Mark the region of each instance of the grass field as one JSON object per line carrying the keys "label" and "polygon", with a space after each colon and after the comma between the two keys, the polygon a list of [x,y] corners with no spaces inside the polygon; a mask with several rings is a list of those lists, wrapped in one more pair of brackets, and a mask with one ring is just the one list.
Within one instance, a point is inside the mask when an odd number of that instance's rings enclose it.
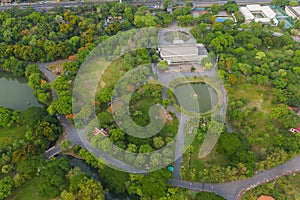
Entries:
{"label": "grass field", "polygon": [[26,127],[24,124],[23,126],[17,127],[14,126],[9,128],[0,128],[0,140],[5,139],[12,139],[10,140],[18,139],[24,136],[26,132]]}
{"label": "grass field", "polygon": [[[266,148],[273,142],[272,137],[275,133],[268,132],[266,129],[266,125],[269,120],[268,115],[273,106],[271,102],[272,97],[271,90],[270,86],[256,86],[244,83],[240,83],[231,87],[227,93],[230,99],[231,98],[237,99],[246,98],[250,100],[245,107],[252,110],[255,106],[257,109],[257,111],[250,114],[246,119],[247,123],[256,124],[251,134],[242,138],[249,141],[252,145],[252,151],[258,156],[262,148]],[[190,156],[190,159],[188,154],[184,154],[183,161],[183,165],[186,170],[191,169],[195,169],[197,175],[197,172],[201,171],[205,168],[207,169],[211,166],[217,165],[226,166],[229,162],[228,158],[221,154],[216,151],[216,146],[205,158],[199,159],[199,151],[201,144],[195,139],[192,144],[195,148],[193,152]],[[257,138],[262,138],[263,142],[256,141]],[[238,132],[240,130],[234,130]]]}
{"label": "grass field", "polygon": [[[252,150],[257,154],[262,148],[266,148],[273,142],[272,136],[275,134],[265,129],[266,125],[269,120],[268,116],[270,112],[274,105],[272,105],[271,101],[272,97],[271,88],[267,86],[260,86],[247,84],[236,84],[228,93],[229,97],[235,99],[246,98],[250,100],[245,107],[252,110],[255,106],[258,110],[252,113],[248,116],[246,120],[247,124],[254,124],[255,126],[250,134],[246,136],[249,141],[253,146]],[[257,140],[258,138],[264,142],[260,142]]]}
{"label": "grass field", "polygon": [[[133,105],[131,105],[132,109],[136,111],[137,110],[141,111],[142,116],[139,117],[134,120],[135,122],[141,126],[146,126],[151,121],[149,116],[149,112],[151,105],[152,107],[155,103],[159,103],[159,99],[156,99],[148,97],[144,97]],[[166,137],[166,136],[171,137],[175,136],[177,134],[178,128],[178,121],[179,120],[175,119],[172,121],[166,121],[166,123],[165,125],[158,135]]]}
{"label": "grass field", "polygon": [[50,200],[50,198],[43,196],[39,191],[39,180],[38,178],[34,178],[34,179],[26,183],[17,190],[12,196],[13,197],[8,198],[8,200]]}

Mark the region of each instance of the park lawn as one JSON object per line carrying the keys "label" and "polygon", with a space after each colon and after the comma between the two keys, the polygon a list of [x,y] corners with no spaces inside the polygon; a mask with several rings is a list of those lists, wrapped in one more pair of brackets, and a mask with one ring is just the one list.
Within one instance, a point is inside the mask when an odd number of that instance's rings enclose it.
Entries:
{"label": "park lawn", "polygon": [[[141,111],[142,115],[142,118],[146,119],[149,123],[150,122],[149,111],[151,106],[153,106],[157,101],[157,99],[154,99],[150,97],[143,97],[135,103],[133,105],[130,101],[130,107],[134,110],[132,111],[137,111],[137,110]],[[132,115],[135,113],[131,113]],[[139,124],[142,125],[143,127],[143,124]],[[136,123],[138,123],[137,121]]]}
{"label": "park lawn", "polygon": [[[150,122],[149,111],[151,106],[153,106],[157,101],[158,103],[159,99],[154,99],[150,97],[142,97],[141,99],[134,104],[129,106],[132,107],[134,111],[139,110],[143,114],[142,118],[146,119],[149,123]],[[162,129],[158,134],[159,135],[164,137],[166,136],[173,137],[177,134],[179,123],[177,118],[175,116],[174,118],[171,122],[167,120],[165,125]],[[139,124],[138,122],[135,123]],[[140,124],[143,125],[145,124]]]}
{"label": "park lawn", "polygon": [[20,127],[14,126],[7,128],[0,128],[0,140],[8,140],[6,139],[10,140],[10,139],[12,140],[19,139],[25,135],[26,131],[26,126],[24,125],[22,126],[18,126]]}
{"label": "park lawn", "polygon": [[[265,127],[268,120],[269,113],[273,106],[271,102],[272,94],[270,94],[271,88],[268,86],[255,86],[245,83],[241,83],[237,84],[229,89],[228,93],[229,97],[237,99],[246,98],[250,100],[248,104],[244,107],[251,109],[257,106],[258,111],[248,116],[247,121],[256,125],[253,131],[248,137],[244,137],[244,139],[249,139],[253,146],[253,150],[257,156],[262,148],[267,148],[273,142],[272,137],[273,133],[268,132]],[[207,156],[201,159],[198,157],[201,144],[195,139],[192,144],[195,148],[195,150],[192,154],[190,158],[190,163],[188,163],[188,155],[184,153],[183,161],[183,165],[186,170],[191,169],[196,169],[196,172],[202,171],[203,169],[211,166],[216,165],[226,166],[229,162],[228,158],[220,154],[216,151],[216,145],[213,149]],[[262,142],[255,141],[258,138],[263,138]]]}
{"label": "park lawn", "polygon": [[18,189],[8,200],[48,200],[52,199],[45,196],[43,196],[39,191],[39,178],[35,178],[30,181],[29,181],[19,188]]}
{"label": "park lawn", "polygon": [[[244,107],[252,109],[256,106],[259,110],[251,114],[247,118],[247,122],[256,125],[251,134],[247,135],[247,138],[253,146],[252,150],[257,154],[263,148],[267,148],[273,141],[271,137],[275,135],[271,132],[266,130],[266,125],[269,120],[269,114],[274,105],[271,103],[272,95],[270,91],[272,90],[270,86],[263,86],[253,85],[245,83],[237,84],[232,88],[228,94],[235,99],[246,98],[250,100],[248,104]],[[261,140],[257,141],[258,137]]]}
{"label": "park lawn", "polygon": [[115,85],[119,79],[123,76],[124,72],[122,68],[122,58],[119,58],[109,65],[104,72],[102,77],[101,79],[103,83],[102,82],[102,86],[104,83],[105,87]]}
{"label": "park lawn", "polygon": [[[219,154],[216,150],[216,144],[215,146],[209,154],[205,157],[201,159],[199,157],[199,151],[202,144],[199,143],[196,138],[195,139],[192,144],[195,148],[194,152],[191,154],[190,158],[190,160],[188,155],[186,152],[183,156],[183,165],[182,165],[187,172],[187,174],[189,170],[194,169],[196,170],[196,177],[197,177],[199,172],[204,170],[205,169],[215,165],[225,165],[229,162],[225,156],[221,154]],[[188,176],[185,176],[181,174],[182,176],[185,180],[189,180]]]}

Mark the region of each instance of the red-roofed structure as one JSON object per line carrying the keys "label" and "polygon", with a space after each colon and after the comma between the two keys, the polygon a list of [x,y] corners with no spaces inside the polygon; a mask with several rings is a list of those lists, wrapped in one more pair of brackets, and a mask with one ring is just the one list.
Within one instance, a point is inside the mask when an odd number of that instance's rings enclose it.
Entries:
{"label": "red-roofed structure", "polygon": [[107,131],[103,129],[104,128],[98,129],[96,126],[94,130],[92,133],[94,136],[98,135],[100,133],[106,137],[109,137],[109,135]]}
{"label": "red-roofed structure", "polygon": [[261,196],[256,200],[275,200],[273,197],[269,196],[261,195],[263,196]]}
{"label": "red-roofed structure", "polygon": [[300,133],[300,123],[297,128],[294,129]]}
{"label": "red-roofed structure", "polygon": [[289,131],[294,134],[299,133],[300,133],[300,123],[297,128],[290,128]]}

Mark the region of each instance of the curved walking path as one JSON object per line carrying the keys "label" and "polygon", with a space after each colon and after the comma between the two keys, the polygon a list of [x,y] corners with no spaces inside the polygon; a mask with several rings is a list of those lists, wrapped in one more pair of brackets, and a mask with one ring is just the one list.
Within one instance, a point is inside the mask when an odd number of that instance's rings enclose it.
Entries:
{"label": "curved walking path", "polygon": [[204,191],[213,192],[223,197],[228,200],[235,200],[239,199],[244,192],[257,186],[275,179],[285,175],[300,171],[300,154],[297,157],[289,161],[270,170],[265,171],[261,172],[253,177],[247,179],[231,182],[219,184],[210,184],[195,182],[181,181],[177,180],[173,180],[169,181],[173,186],[185,188],[190,189],[196,191]]}
{"label": "curved walking path", "polygon": [[[300,171],[300,154],[294,159],[267,171],[264,171],[258,174],[251,178],[246,179],[237,181],[219,184],[204,183],[184,181],[180,181],[180,171],[182,159],[182,156],[177,157],[177,155],[181,154],[182,147],[184,146],[184,133],[183,129],[178,132],[178,139],[176,151],[176,155],[176,159],[174,169],[174,180],[169,181],[172,185],[176,187],[180,187],[190,189],[196,191],[206,191],[213,192],[224,197],[225,199],[230,200],[235,200],[239,199],[242,194],[246,191],[256,186],[285,175]],[[78,144],[87,149],[96,152],[96,156],[104,158],[106,162],[107,162],[115,166],[122,166],[121,168],[127,169],[129,171],[136,173],[147,173],[144,171],[138,170],[131,166],[121,161],[114,158],[108,154],[98,149],[96,149],[89,144],[84,137],[81,137],[80,135],[71,123],[66,119],[65,115],[57,115],[63,126],[68,134],[68,139],[71,140],[73,145]],[[56,62],[46,63],[42,63],[38,64],[40,70],[49,80],[51,82],[55,81],[55,76],[45,67],[51,64],[59,64],[66,61],[58,61]],[[61,150],[59,146],[46,150],[46,155],[50,157],[57,153]],[[182,119],[182,115],[175,110],[171,107],[169,107],[170,111],[174,112],[178,118],[183,121],[182,125],[186,119]],[[167,82],[174,78],[173,75],[165,75],[163,82],[167,81]],[[211,71],[206,73],[212,75],[216,72]],[[54,90],[54,92],[54,99],[58,98]],[[161,76],[158,77],[162,78]]]}
{"label": "curved walking path", "polygon": [[[120,169],[124,169],[131,172],[136,173],[147,173],[146,171],[140,170],[137,169],[128,164],[121,161],[100,150],[95,148],[90,145],[86,138],[81,135],[68,120],[65,115],[59,114],[61,115],[56,115],[59,120],[67,133],[67,139],[71,141],[72,141],[72,146],[77,145],[79,145],[94,153],[96,157],[100,158],[100,157],[104,159],[107,163],[113,166],[120,166]],[[52,83],[56,78],[47,68],[47,66],[60,64],[64,62],[67,62],[69,60],[60,60],[60,61],[45,63],[38,63],[39,68],[42,73],[47,77],[50,83]],[[61,150],[62,150],[60,146],[54,146],[49,149],[45,152],[46,156],[48,159],[61,152]],[[55,91],[53,91],[53,98],[56,99],[58,97]]]}

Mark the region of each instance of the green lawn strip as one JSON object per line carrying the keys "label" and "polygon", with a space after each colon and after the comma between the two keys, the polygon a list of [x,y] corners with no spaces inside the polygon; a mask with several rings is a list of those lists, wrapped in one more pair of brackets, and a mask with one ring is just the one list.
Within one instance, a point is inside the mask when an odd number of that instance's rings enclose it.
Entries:
{"label": "green lawn strip", "polygon": [[268,91],[272,89],[268,86],[261,86],[257,87],[249,84],[236,84],[228,94],[232,98],[238,99],[242,98],[246,98],[250,100],[245,107],[251,109],[255,107],[259,110],[251,114],[247,118],[247,123],[255,124],[255,128],[254,128],[252,133],[248,137],[249,141],[253,145],[252,149],[257,156],[262,148],[266,148],[273,142],[272,137],[274,133],[266,130],[266,125],[269,119],[268,118],[269,113],[274,106],[271,102],[272,96]]}
{"label": "green lawn strip", "polygon": [[48,200],[52,199],[45,196],[43,196],[39,191],[39,178],[35,178],[30,181],[27,182],[22,186],[13,194],[11,198],[7,199],[10,200]]}
{"label": "green lawn strip", "polygon": [[[268,132],[265,127],[268,120],[268,115],[270,111],[273,106],[271,103],[272,96],[267,92],[271,90],[268,86],[254,87],[248,84],[236,84],[228,93],[229,97],[237,99],[243,98],[247,98],[251,101],[244,107],[251,109],[254,107],[258,107],[258,111],[252,114],[247,117],[247,121],[256,125],[253,131],[247,139],[252,140],[253,146],[253,151],[258,155],[261,148],[267,148],[272,142],[272,137],[273,133]],[[211,166],[218,165],[226,166],[229,162],[226,157],[216,151],[216,145],[213,149],[205,158],[199,159],[198,156],[199,150],[201,146],[200,142],[195,138],[192,144],[195,149],[190,156],[186,153],[184,154],[183,159],[183,166],[187,172],[192,169],[196,169],[196,177],[198,174],[198,172],[202,170]],[[259,138],[263,138],[263,142],[257,142],[256,139]],[[189,181],[187,174],[184,178]]]}
{"label": "green lawn strip", "polygon": [[[159,101],[159,100],[151,98],[152,97],[143,97],[133,105],[131,105],[134,111],[141,111],[142,115],[140,118],[141,119],[147,119],[150,123],[149,111],[150,107],[154,105],[155,103],[155,102]],[[157,134],[157,135],[165,137],[166,136],[172,137],[173,136],[177,134],[178,126],[178,121],[177,119],[173,119],[172,123],[166,123],[162,130]],[[139,125],[145,126],[145,124],[141,124]],[[136,121],[137,124],[140,124],[138,123],[140,122]],[[134,114],[133,112],[132,114]]]}
{"label": "green lawn strip", "polygon": [[[132,107],[134,111],[141,111],[142,117],[143,118],[148,120],[146,121],[150,121],[149,112],[150,107],[154,105],[155,103],[153,102],[156,102],[155,99],[154,99],[150,97],[142,97],[142,98],[132,105],[129,106]],[[132,114],[134,114],[133,112]]]}
{"label": "green lawn strip", "polygon": [[24,125],[22,126],[18,126],[20,127],[14,126],[7,128],[0,128],[0,139],[8,138],[11,139],[19,139],[25,135],[26,131],[26,126]]}
{"label": "green lawn strip", "polygon": [[119,79],[123,76],[123,70],[121,69],[122,63],[121,65],[122,60],[120,59],[115,61],[110,65],[108,66],[104,72],[101,80],[105,82],[106,86],[110,86],[116,84]]}

